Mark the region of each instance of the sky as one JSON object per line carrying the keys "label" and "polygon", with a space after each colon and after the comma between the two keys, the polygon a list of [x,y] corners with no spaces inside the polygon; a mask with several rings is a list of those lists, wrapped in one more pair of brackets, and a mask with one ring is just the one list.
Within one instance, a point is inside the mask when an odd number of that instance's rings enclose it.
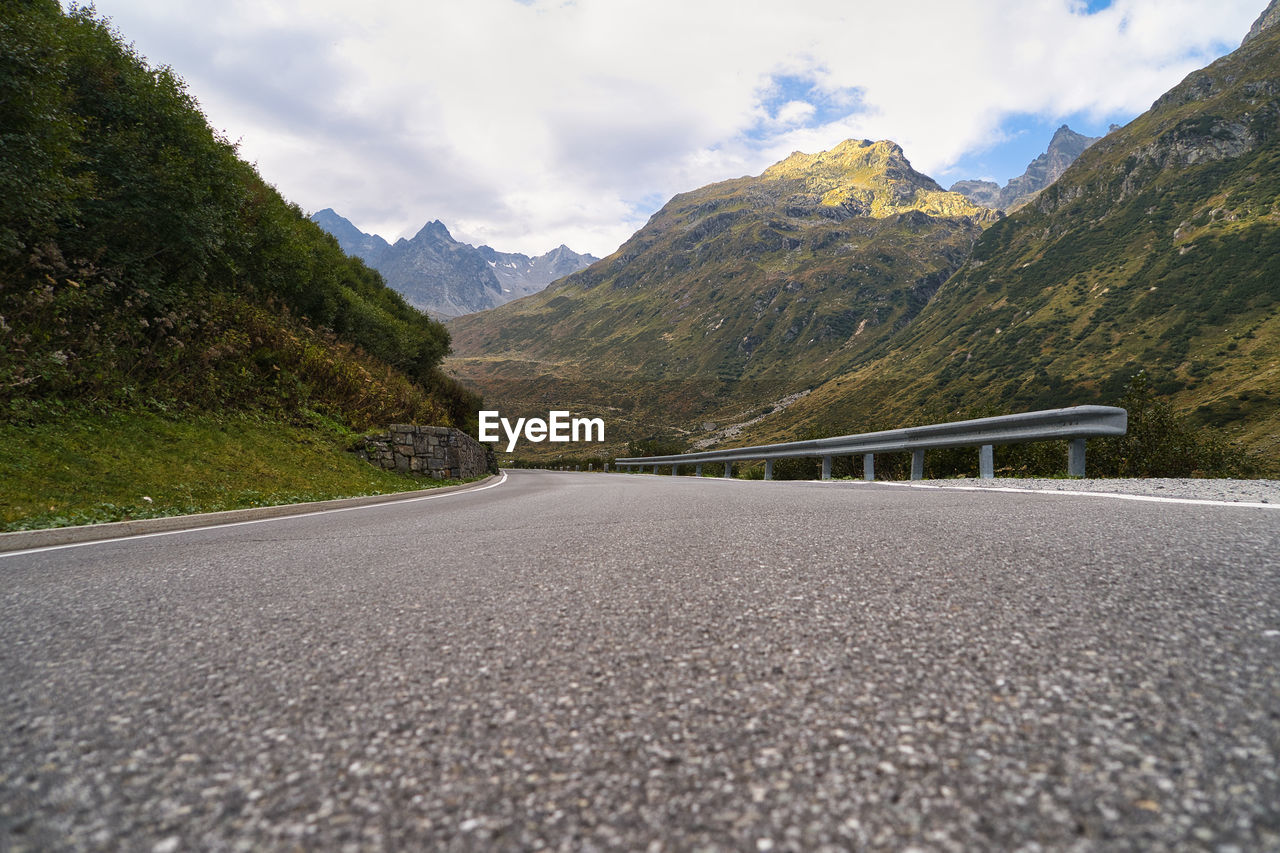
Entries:
{"label": "sky", "polygon": [[536,256],[561,244],[602,257],[611,253],[672,196],[719,180],[757,174],[794,151],[822,152],[849,138],[895,140],[915,167],[948,188],[956,180],[981,177],[1004,184],[1040,153],[1061,123],[1092,136],[1132,119],[1189,73],[1237,47],[1265,0],[672,0],[99,0],[95,9],[153,66],[168,65],[183,79],[210,121],[285,196],[309,213],[331,207],[361,228],[394,242],[438,218],[461,241]]}

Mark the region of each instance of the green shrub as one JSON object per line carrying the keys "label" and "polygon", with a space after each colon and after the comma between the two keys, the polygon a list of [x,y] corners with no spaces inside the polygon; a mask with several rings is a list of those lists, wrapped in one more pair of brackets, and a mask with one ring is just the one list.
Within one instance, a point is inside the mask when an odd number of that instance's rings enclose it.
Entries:
{"label": "green shrub", "polygon": [[1089,472],[1095,476],[1128,477],[1255,477],[1262,468],[1258,462],[1211,431],[1194,427],[1187,419],[1176,414],[1169,403],[1157,397],[1146,374],[1140,372],[1134,376],[1124,394],[1117,404],[1128,412],[1128,429],[1125,435],[1091,441],[1088,452]]}
{"label": "green shrub", "polygon": [[54,0],[18,0],[0,11],[0,335],[0,421],[35,419],[69,406],[262,409],[299,412],[318,406],[358,428],[372,419],[410,420],[422,417],[462,426],[474,420],[479,398],[439,372],[450,343],[445,327],[408,305],[376,272],[342,253],[336,242],[269,186],[207,122],[180,78],[169,68],[152,69],[92,10],[72,6],[65,14]]}

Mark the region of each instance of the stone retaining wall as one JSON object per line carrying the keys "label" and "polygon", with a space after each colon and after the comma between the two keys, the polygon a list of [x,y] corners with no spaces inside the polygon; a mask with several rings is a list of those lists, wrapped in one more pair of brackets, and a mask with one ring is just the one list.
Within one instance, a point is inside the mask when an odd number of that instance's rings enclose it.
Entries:
{"label": "stone retaining wall", "polygon": [[465,479],[497,472],[496,460],[491,449],[457,428],[397,424],[391,426],[388,433],[363,437],[358,453],[368,461],[385,469],[421,474],[439,479]]}

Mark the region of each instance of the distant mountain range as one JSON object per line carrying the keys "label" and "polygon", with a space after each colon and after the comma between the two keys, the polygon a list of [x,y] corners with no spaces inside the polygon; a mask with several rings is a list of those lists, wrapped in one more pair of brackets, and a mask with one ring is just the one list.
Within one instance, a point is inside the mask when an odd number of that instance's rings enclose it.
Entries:
{"label": "distant mountain range", "polygon": [[336,238],[344,252],[360,259],[381,273],[389,286],[403,295],[413,305],[437,317],[450,318],[488,309],[539,291],[555,280],[584,268],[598,260],[593,255],[575,253],[564,245],[535,258],[518,253],[504,253],[487,246],[475,247],[455,240],[439,220],[427,223],[412,239],[401,239],[392,245],[378,235],[367,234],[329,207],[314,214],[310,219]]}
{"label": "distant mountain range", "polygon": [[[310,218],[337,239],[343,251],[381,272],[388,284],[415,306],[439,318],[454,318],[486,310],[543,290],[549,283],[586,268],[600,259],[576,252],[563,245],[539,257],[498,251],[488,246],[475,247],[455,240],[439,220],[427,223],[414,237],[391,244],[378,235],[365,233],[330,207],[316,213]],[[1052,182],[1097,138],[1077,134],[1065,125],[1056,132],[1046,152],[1030,164],[1025,173],[1002,188],[993,182],[974,180],[954,183],[945,210],[922,203],[907,206],[934,215],[946,215],[965,206],[967,214],[994,221],[995,216],[968,209],[958,198],[964,196],[976,207],[995,211],[1012,210],[1023,205]],[[817,155],[823,163],[811,162],[810,155],[796,154],[771,168],[768,176],[816,167],[818,174],[825,168],[827,177],[812,176],[814,180],[832,183],[824,191],[825,218],[872,214],[871,204],[895,206],[898,192],[917,193],[921,188],[943,200],[949,194],[926,176],[920,176],[929,186],[916,187],[903,168],[888,165],[878,188],[854,189],[839,165],[842,149]]]}
{"label": "distant mountain range", "polygon": [[1056,131],[1049,144],[1048,149],[1029,164],[1024,174],[1011,180],[1002,188],[994,182],[982,180],[967,180],[954,183],[950,191],[961,193],[975,203],[985,207],[1005,211],[1012,211],[1026,204],[1042,190],[1058,179],[1083,151],[1100,138],[1084,136],[1073,131],[1065,123]]}
{"label": "distant mountain range", "polygon": [[1199,425],[1213,427],[1268,459],[1280,453],[1280,25],[1274,0],[1239,49],[1189,76],[1130,123],[1095,141],[1062,127],[1044,156],[1006,187],[964,185],[968,193],[1013,212],[1004,215],[913,170],[895,143],[849,140],[826,153],[793,155],[759,175],[719,183],[675,196],[614,254],[526,299],[449,322],[456,353],[448,368],[513,416],[545,411],[548,403],[606,417],[612,441],[668,435],[696,445],[758,442],[898,425],[927,411],[965,412],[977,407],[1017,410],[1115,400],[1140,370],[1156,392]]}

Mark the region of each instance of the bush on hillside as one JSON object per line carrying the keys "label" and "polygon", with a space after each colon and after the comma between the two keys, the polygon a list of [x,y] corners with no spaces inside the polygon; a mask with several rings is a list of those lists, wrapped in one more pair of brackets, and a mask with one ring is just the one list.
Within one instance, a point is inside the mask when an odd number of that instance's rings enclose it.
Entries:
{"label": "bush on hillside", "polygon": [[268,185],[207,122],[180,78],[169,68],[151,69],[93,10],[73,6],[65,14],[54,0],[14,0],[0,10],[0,336],[0,419],[36,418],[69,402],[109,406],[299,409],[318,407],[358,428],[370,418],[408,420],[423,416],[464,427],[474,420],[479,398],[439,372],[450,343],[445,327],[410,306],[361,261],[345,256],[335,241]]}
{"label": "bush on hillside", "polygon": [[1259,475],[1261,466],[1243,451],[1229,444],[1214,432],[1193,426],[1186,418],[1176,414],[1169,403],[1156,395],[1146,374],[1140,371],[1130,382],[1124,394],[1116,404],[1128,411],[1128,429],[1125,435],[1091,441],[1088,452],[1089,472],[1094,476],[1119,477],[1249,477]]}

